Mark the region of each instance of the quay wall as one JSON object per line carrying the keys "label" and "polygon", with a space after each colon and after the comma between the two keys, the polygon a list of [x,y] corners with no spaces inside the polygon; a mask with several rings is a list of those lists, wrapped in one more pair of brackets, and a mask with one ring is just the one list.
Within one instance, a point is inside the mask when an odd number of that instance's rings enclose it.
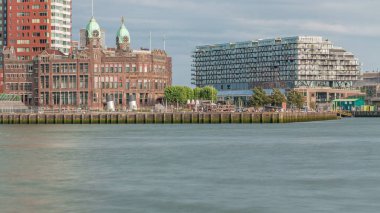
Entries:
{"label": "quay wall", "polygon": [[337,120],[338,118],[337,113],[102,113],[80,114],[65,114],[58,113],[54,114],[0,114],[0,124],[216,124],[229,123],[233,124],[254,123],[282,123],[305,122],[331,120]]}
{"label": "quay wall", "polygon": [[365,111],[356,111],[358,112],[353,112],[353,116],[356,117],[380,117],[380,112],[376,111],[371,112]]}

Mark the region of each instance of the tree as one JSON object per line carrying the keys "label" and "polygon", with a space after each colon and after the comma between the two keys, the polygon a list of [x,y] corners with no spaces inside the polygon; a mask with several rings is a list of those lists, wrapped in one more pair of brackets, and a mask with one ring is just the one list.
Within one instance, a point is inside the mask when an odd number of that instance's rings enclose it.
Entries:
{"label": "tree", "polygon": [[286,98],[285,95],[283,95],[279,89],[275,88],[273,91],[273,94],[271,95],[272,103],[275,107],[276,106],[280,107],[282,104],[282,103],[286,102]]}
{"label": "tree", "polygon": [[260,87],[256,87],[253,89],[253,93],[254,93],[250,99],[250,105],[256,107],[261,107],[270,103],[271,101],[270,97],[267,96],[264,90]]}
{"label": "tree", "polygon": [[199,100],[201,99],[201,95],[202,89],[198,87],[197,87],[193,89],[193,93],[194,99]]}
{"label": "tree", "polygon": [[165,88],[165,99],[170,103],[178,103],[182,104],[186,103],[187,99],[187,95],[186,90],[184,87],[178,86],[171,86]]}
{"label": "tree", "polygon": [[186,101],[189,100],[190,100],[190,101],[194,99],[194,93],[192,88],[184,86],[183,88],[182,88],[186,96]]}
{"label": "tree", "polygon": [[288,93],[287,98],[288,103],[291,107],[295,107],[299,109],[300,109],[304,106],[304,102],[305,100],[303,94],[299,92],[293,90]]}
{"label": "tree", "polygon": [[196,88],[193,90],[192,88],[184,86],[171,86],[166,88],[165,89],[165,99],[170,103],[186,104],[187,100],[199,99],[216,101],[217,99],[217,95],[218,91],[213,87],[209,86],[207,86],[203,88]]}
{"label": "tree", "polygon": [[202,87],[200,94],[201,99],[205,100],[209,100],[216,101],[217,99],[217,95],[218,91],[213,87],[211,86],[207,86],[203,88]]}

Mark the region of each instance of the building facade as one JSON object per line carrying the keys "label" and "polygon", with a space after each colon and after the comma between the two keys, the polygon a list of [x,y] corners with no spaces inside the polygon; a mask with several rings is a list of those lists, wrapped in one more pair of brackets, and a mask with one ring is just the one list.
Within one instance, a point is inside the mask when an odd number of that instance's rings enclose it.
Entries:
{"label": "building facade", "polygon": [[65,54],[68,55],[71,49],[72,31],[72,0],[51,0],[51,44],[51,48],[59,50]]}
{"label": "building facade", "polygon": [[366,102],[371,105],[376,105],[378,110],[379,108],[380,110],[380,72],[376,71],[371,71],[373,72],[364,72],[363,75],[363,80],[357,83],[357,87],[359,87],[360,88],[362,92],[366,94]]}
{"label": "building facade", "polygon": [[6,30],[7,28],[7,1],[0,1],[0,13],[1,11],[0,20],[0,50],[2,50],[4,46],[8,45],[7,44],[7,40],[6,42],[7,36]]}
{"label": "building facade", "polygon": [[3,59],[2,52],[5,45],[6,47],[6,40],[7,36],[6,32],[7,24],[7,1],[0,1],[0,43],[0,93],[4,92],[3,91],[3,62],[2,64]]}
{"label": "building facade", "polygon": [[13,52],[19,60],[32,60],[34,56],[40,53],[45,49],[52,48],[60,51],[67,55],[71,52],[72,25],[72,0],[15,0],[11,1],[7,0],[0,1],[0,11],[1,13],[0,20],[0,94],[3,90],[4,75],[2,52],[5,47],[14,47]]}
{"label": "building facade", "polygon": [[7,1],[0,1],[0,13],[1,11],[0,20],[0,51],[2,50],[5,45],[6,47],[6,42],[7,34],[6,36],[7,20]]}
{"label": "building facade", "polygon": [[4,83],[3,87],[4,93],[6,93],[20,96],[23,103],[27,105],[33,105],[33,90],[35,86],[33,84],[35,83],[34,76],[35,78],[34,71],[34,64],[33,60],[22,60],[18,59],[15,50],[12,46],[11,48],[5,48],[3,53],[4,75]]}
{"label": "building facade", "polygon": [[339,99],[355,98],[359,97],[363,97],[366,95],[360,89],[352,88],[341,88],[343,89],[335,88],[322,87],[316,88],[307,88],[303,87],[305,88],[295,88],[295,90],[303,94],[304,94],[305,100],[305,106],[309,107],[310,108],[314,108],[320,110],[331,110],[331,104],[334,100]]}
{"label": "building facade", "polygon": [[6,12],[6,46],[9,47],[14,47],[16,55],[20,60],[30,60],[35,56],[47,48],[51,48],[59,50],[65,54],[69,54],[71,46],[71,42],[72,32],[71,28],[72,22],[72,0],[37,0],[39,1],[26,0],[22,1],[7,1]]}
{"label": "building facade", "polygon": [[[47,109],[75,109],[104,110],[107,101],[113,100],[118,110],[125,110],[130,108],[129,103],[136,100],[138,107],[150,106],[161,102],[164,95],[164,88],[172,84],[172,61],[165,51],[159,50],[148,51],[144,50],[133,50],[130,45],[130,35],[123,21],[115,37],[117,47],[112,49],[105,49],[102,44],[101,28],[93,17],[86,27],[86,47],[66,56],[62,51],[47,49],[33,59],[20,61],[16,56],[14,48],[6,49],[4,53],[5,77],[5,87],[6,93],[11,94],[25,95],[23,102],[31,106],[37,106]],[[20,68],[14,66],[17,62],[26,64]],[[31,73],[31,77],[23,78],[26,73]],[[22,83],[28,83],[28,87],[22,87]],[[17,73],[16,78],[12,75]]]}
{"label": "building facade", "polygon": [[360,66],[358,61],[353,54],[346,51],[342,48],[334,46],[331,42],[320,37],[303,36],[283,38],[259,40],[253,41],[215,45],[200,46],[195,49],[193,56],[192,83],[198,87],[202,87],[211,85],[221,91],[228,90],[242,91],[251,89],[257,86],[267,89],[276,88],[290,89],[295,88],[312,88],[319,87],[342,88],[351,88],[356,81],[360,80]]}

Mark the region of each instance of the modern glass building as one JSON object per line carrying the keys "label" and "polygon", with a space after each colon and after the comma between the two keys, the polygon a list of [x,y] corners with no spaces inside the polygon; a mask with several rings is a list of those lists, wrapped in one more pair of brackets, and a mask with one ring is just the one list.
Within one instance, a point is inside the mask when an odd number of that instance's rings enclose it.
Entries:
{"label": "modern glass building", "polygon": [[279,88],[283,89],[304,88],[335,88],[340,89],[351,88],[356,81],[360,80],[360,64],[353,54],[339,47],[335,47],[332,42],[321,37],[311,36],[297,36],[291,37],[259,40],[243,42],[200,46],[196,47],[193,55],[192,76],[192,83],[198,87],[203,87],[208,85],[212,85],[222,93],[229,91],[234,91],[234,94],[245,94],[253,88],[259,86],[265,89]]}

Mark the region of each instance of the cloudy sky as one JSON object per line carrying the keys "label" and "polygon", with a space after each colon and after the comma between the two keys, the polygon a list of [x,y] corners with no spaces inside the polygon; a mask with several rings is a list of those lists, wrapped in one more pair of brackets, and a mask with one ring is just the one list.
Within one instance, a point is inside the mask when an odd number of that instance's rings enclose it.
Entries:
{"label": "cloudy sky", "polygon": [[[121,15],[126,18],[126,24],[131,34],[133,48],[149,47],[149,32],[152,32],[154,48],[163,48],[163,35],[167,36],[167,51],[173,58],[173,84],[190,85],[191,81],[191,53],[195,46],[199,45],[250,40],[261,38],[269,38],[298,35],[319,35],[329,39],[337,46],[341,46],[355,54],[363,65],[363,71],[380,69],[380,0],[374,0],[232,0],[94,0],[95,6],[95,16],[98,22],[107,32],[107,46],[114,46],[115,40],[115,34],[120,24]],[[91,0],[73,0],[73,29],[74,39],[79,40],[79,29],[85,27],[91,15]]]}

